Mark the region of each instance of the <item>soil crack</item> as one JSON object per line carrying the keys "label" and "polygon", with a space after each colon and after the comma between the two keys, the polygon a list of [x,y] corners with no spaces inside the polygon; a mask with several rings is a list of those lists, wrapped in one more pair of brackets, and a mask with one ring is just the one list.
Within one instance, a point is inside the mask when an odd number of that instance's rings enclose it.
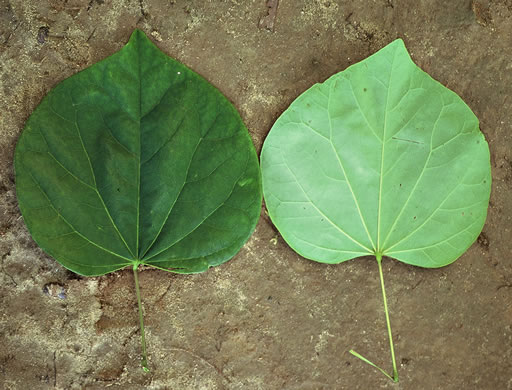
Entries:
{"label": "soil crack", "polygon": [[208,366],[215,370],[223,379],[229,383],[231,383],[231,380],[227,377],[225,375],[222,371],[222,370],[217,367],[206,359],[199,355],[189,350],[182,348],[176,347],[172,347],[167,349],[167,350],[172,351],[177,351],[185,353],[196,359],[200,360]]}
{"label": "soil crack", "polygon": [[53,364],[54,382],[54,388],[58,387],[57,386],[57,373],[56,356],[56,351],[54,351],[53,356]]}
{"label": "soil crack", "polygon": [[166,289],[159,298],[155,301],[155,305],[159,304],[161,302],[171,289],[173,285],[171,279],[171,281]]}
{"label": "soil crack", "polygon": [[512,283],[508,283],[500,285],[499,285],[496,290],[497,291],[501,290],[503,288],[512,288]]}
{"label": "soil crack", "polygon": [[279,0],[268,0],[266,3],[267,10],[267,14],[259,20],[259,24],[258,25],[260,29],[264,28],[270,31],[274,31],[276,16],[277,18],[277,11],[279,3]]}
{"label": "soil crack", "polygon": [[3,273],[11,280],[15,287],[18,287],[18,283],[17,283],[12,275],[6,271],[5,266],[5,259],[12,254],[11,253],[10,249],[8,252],[3,255],[2,254],[0,267]]}
{"label": "soil crack", "polygon": [[140,12],[143,18],[146,19],[148,16],[148,14],[145,8],[144,4],[144,0],[139,0],[139,4]]}

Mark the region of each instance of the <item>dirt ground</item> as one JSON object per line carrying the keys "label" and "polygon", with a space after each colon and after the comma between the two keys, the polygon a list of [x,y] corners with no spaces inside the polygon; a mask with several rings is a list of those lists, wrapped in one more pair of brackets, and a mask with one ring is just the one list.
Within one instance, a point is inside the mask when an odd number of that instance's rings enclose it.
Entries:
{"label": "dirt ground", "polygon": [[[277,11],[262,0],[0,0],[0,389],[276,389],[512,389],[512,124],[512,0],[420,0],[280,0]],[[463,98],[479,118],[491,151],[493,183],[488,219],[479,240],[454,264],[437,270],[418,269],[386,258],[383,263],[401,380],[397,385],[348,353],[351,347],[389,370],[391,366],[376,261],[371,258],[361,258],[331,267],[301,258],[283,242],[263,210],[255,234],[233,260],[203,274],[183,276],[152,270],[142,270],[140,279],[144,304],[151,372],[146,374],[139,367],[140,348],[133,275],[129,269],[98,278],[83,278],[69,272],[39,249],[27,232],[17,206],[13,172],[13,148],[26,120],[41,99],[56,83],[123,47],[135,26],[144,30],[164,52],[183,62],[219,88],[238,107],[258,150],[276,118],[301,92],[372,53],[399,36],[403,38],[416,63]]]}

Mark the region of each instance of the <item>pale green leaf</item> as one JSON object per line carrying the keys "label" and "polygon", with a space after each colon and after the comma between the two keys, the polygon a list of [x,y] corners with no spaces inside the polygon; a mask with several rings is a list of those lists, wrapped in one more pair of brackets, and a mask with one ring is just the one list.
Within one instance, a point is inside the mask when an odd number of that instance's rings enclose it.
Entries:
{"label": "pale green leaf", "polygon": [[289,245],[304,257],[321,262],[336,263],[365,255],[389,256],[406,263],[424,267],[441,267],[454,261],[475,241],[485,222],[491,186],[489,149],[476,117],[459,96],[433,79],[414,64],[401,40],[396,40],[375,54],[314,86],[297,98],[275,123],[265,141],[261,156],[264,196],[270,217]]}

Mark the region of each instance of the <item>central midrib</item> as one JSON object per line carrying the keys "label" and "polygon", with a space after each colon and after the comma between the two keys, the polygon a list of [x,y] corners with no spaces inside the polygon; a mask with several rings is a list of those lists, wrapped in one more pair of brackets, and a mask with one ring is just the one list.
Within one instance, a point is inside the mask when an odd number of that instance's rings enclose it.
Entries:
{"label": "central midrib", "polygon": [[137,175],[137,207],[136,230],[136,248],[135,252],[137,257],[135,260],[140,260],[139,247],[140,223],[140,193],[141,181],[140,183],[141,165],[141,126],[142,114],[141,116],[142,94],[142,89],[141,64],[140,41],[137,35],[137,63],[138,69],[139,89],[138,93],[139,99],[138,116],[138,120],[139,130],[138,128],[139,142],[138,144],[139,148],[138,154]]}
{"label": "central midrib", "polygon": [[383,174],[384,162],[385,150],[386,138],[387,118],[389,98],[391,87],[391,80],[393,71],[393,67],[396,55],[396,49],[393,54],[393,58],[390,66],[390,70],[385,108],[384,115],[383,133],[382,140],[381,158],[380,171],[380,176],[378,205],[378,209],[377,234],[377,251],[376,255],[382,255],[381,250],[380,241],[381,221],[382,199]]}

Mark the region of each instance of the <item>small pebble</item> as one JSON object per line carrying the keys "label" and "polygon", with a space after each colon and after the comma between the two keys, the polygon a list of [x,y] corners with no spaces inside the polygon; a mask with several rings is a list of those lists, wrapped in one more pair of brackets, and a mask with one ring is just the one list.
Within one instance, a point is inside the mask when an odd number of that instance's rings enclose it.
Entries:
{"label": "small pebble", "polygon": [[43,26],[39,28],[37,38],[38,43],[42,44],[46,42],[45,41],[49,34],[49,27],[45,26]]}
{"label": "small pebble", "polygon": [[45,294],[53,298],[66,299],[66,291],[65,287],[57,283],[49,283],[45,285],[44,285],[42,290],[44,294]]}

